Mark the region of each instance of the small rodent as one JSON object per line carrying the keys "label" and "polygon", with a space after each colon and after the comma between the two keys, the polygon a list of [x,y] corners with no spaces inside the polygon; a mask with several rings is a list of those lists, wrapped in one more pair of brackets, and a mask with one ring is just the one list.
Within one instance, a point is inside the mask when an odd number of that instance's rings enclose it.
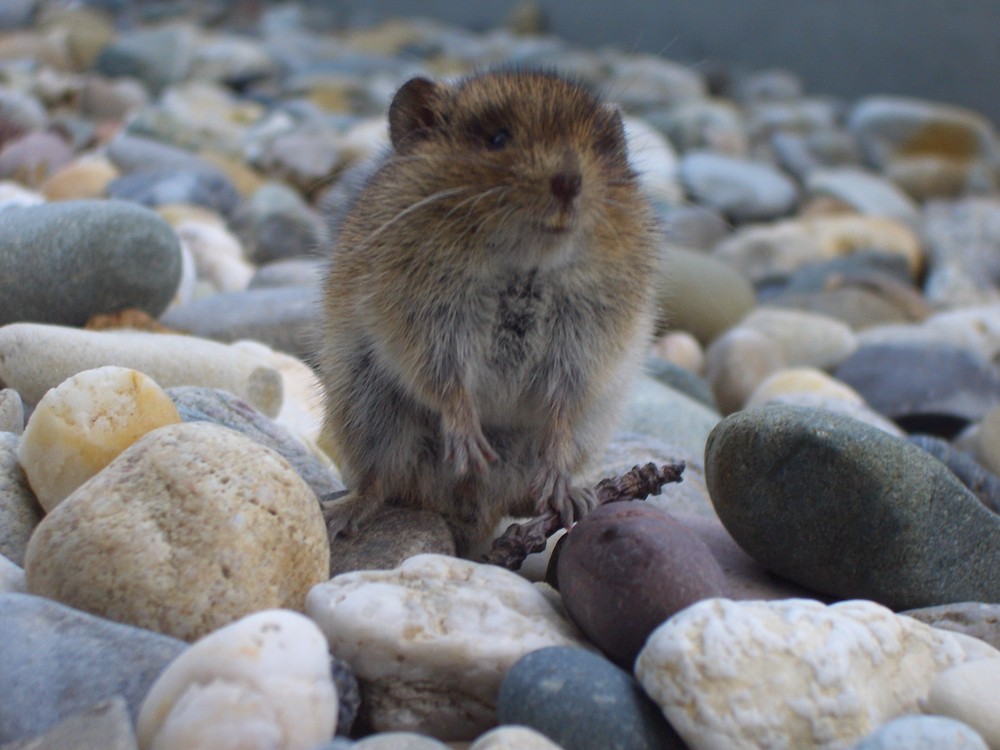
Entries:
{"label": "small rodent", "polygon": [[324,291],[324,316],[318,361],[326,399],[322,442],[335,459],[351,492],[324,508],[332,530],[361,524],[386,503],[440,512],[452,529],[459,555],[486,538],[504,514],[526,515],[552,508],[567,526],[594,505],[593,490],[573,485],[572,477],[604,444],[648,344],[653,318],[652,280],[657,261],[655,222],[628,160],[621,114],[582,86],[552,74],[525,70],[481,73],[452,84],[414,77],[398,90],[388,110],[391,150],[342,221]]}

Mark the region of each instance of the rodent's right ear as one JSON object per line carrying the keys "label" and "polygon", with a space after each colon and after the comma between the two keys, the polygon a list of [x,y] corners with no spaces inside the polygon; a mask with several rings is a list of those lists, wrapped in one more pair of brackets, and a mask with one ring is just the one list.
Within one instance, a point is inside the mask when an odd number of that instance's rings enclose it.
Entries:
{"label": "rodent's right ear", "polygon": [[421,77],[409,79],[397,92],[390,105],[388,114],[390,137],[393,147],[399,152],[403,153],[426,136],[440,123],[439,112],[443,90],[442,85]]}

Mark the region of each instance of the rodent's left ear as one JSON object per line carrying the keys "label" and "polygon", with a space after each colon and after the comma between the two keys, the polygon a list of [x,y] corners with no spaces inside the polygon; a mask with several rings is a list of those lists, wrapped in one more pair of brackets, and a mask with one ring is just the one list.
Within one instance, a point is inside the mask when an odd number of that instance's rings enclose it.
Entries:
{"label": "rodent's left ear", "polygon": [[439,111],[444,86],[425,78],[417,77],[406,82],[396,93],[390,105],[388,115],[391,144],[401,154],[427,134],[439,124]]}
{"label": "rodent's left ear", "polygon": [[625,128],[621,108],[615,103],[603,103],[600,110],[605,114],[606,118],[604,125],[605,133],[599,142],[601,150],[611,153],[623,153],[626,146]]}

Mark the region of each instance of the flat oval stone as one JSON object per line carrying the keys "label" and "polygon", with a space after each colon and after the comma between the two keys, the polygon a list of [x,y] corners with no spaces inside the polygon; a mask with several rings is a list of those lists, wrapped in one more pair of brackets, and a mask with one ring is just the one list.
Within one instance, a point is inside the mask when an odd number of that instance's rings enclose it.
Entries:
{"label": "flat oval stone", "polygon": [[497,706],[498,721],[502,724],[516,724],[534,728],[563,747],[575,750],[681,750],[685,747],[658,709],[631,675],[600,656],[583,649],[567,647],[550,647],[534,651],[521,658],[508,672],[501,686]]}
{"label": "flat oval stone", "polygon": [[567,535],[557,561],[558,583],[565,607],[573,620],[589,639],[620,665],[630,667],[650,632],[676,612],[703,598],[728,595],[729,587],[724,574],[708,548],[699,537],[661,510],[636,502],[632,503],[614,503],[597,508],[575,526]]}
{"label": "flat oval stone", "polygon": [[784,215],[792,209],[798,197],[798,191],[795,183],[776,168],[767,164],[740,159],[706,151],[695,151],[687,154],[680,162],[679,177],[693,200],[720,211],[735,221],[751,221],[771,219]]}
{"label": "flat oval stone", "polygon": [[148,209],[116,201],[68,201],[5,211],[0,215],[0,324],[25,321],[81,326],[96,313],[113,313],[126,308],[138,308],[157,318],[172,300],[181,276],[181,253],[178,238],[165,221]]}
{"label": "flat oval stone", "polygon": [[724,419],[711,434],[706,450],[707,486],[720,519],[740,546],[765,567],[806,587],[838,597],[872,599],[895,609],[928,606],[958,601],[1000,601],[1000,518],[984,507],[946,467],[906,441],[848,417],[833,413],[781,405],[770,405],[746,410]]}
{"label": "flat oval stone", "polygon": [[977,421],[992,408],[1000,405],[1000,374],[987,362],[974,353],[960,347],[942,344],[912,342],[863,345],[836,368],[835,377],[856,389],[873,408],[892,419],[909,432],[924,432],[950,439],[969,423]]}

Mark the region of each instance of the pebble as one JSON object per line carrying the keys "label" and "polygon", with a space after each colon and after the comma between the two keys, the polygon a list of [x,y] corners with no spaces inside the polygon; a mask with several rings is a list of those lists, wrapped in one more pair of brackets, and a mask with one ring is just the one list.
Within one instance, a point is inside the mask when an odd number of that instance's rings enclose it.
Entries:
{"label": "pebble", "polygon": [[1000,513],[1000,477],[978,463],[973,455],[956,447],[944,440],[927,435],[911,435],[910,441],[935,457],[948,467],[952,472],[984,505],[995,513]]}
{"label": "pebble", "polygon": [[685,153],[698,150],[702,150],[730,157],[743,157],[747,155],[749,147],[744,114],[733,103],[719,99],[692,99],[667,110],[656,122],[681,152]]}
{"label": "pebble", "polygon": [[73,157],[73,150],[64,138],[50,132],[31,132],[15,140],[7,141],[0,152],[0,178],[13,179],[31,188],[38,188],[46,179],[69,163]]}
{"label": "pebble", "polygon": [[757,331],[778,345],[784,362],[793,367],[812,367],[820,369],[831,369],[844,360],[858,348],[857,337],[848,325],[832,318],[809,312],[763,307],[758,307],[739,323],[739,327]]}
{"label": "pebble", "polygon": [[563,750],[560,746],[551,741],[544,735],[526,727],[516,726],[507,727],[503,726],[492,730],[481,736],[469,746],[469,750]]}
{"label": "pebble", "polygon": [[922,228],[929,255],[930,269],[924,284],[925,295],[932,304],[951,307],[967,307],[1000,302],[1000,213],[1000,201],[992,198],[968,198],[955,202],[934,201],[928,204],[924,212]]}
{"label": "pebble", "polygon": [[101,470],[124,450],[145,434],[165,425],[178,423],[182,420],[169,396],[149,377],[135,370],[112,366],[107,366],[78,373],[47,392],[36,406],[18,445],[17,458],[40,505],[48,513],[82,484]]}
{"label": "pebble", "polygon": [[981,659],[957,664],[939,674],[931,684],[929,693],[923,707],[926,712],[950,717],[963,722],[978,732],[989,748],[1000,747],[1000,721],[996,713],[996,697],[1000,691],[1000,668],[990,659]]}
{"label": "pebble", "polygon": [[44,734],[63,720],[90,709],[99,702],[121,696],[127,702],[129,714],[134,718],[149,688],[163,669],[187,647],[183,642],[157,633],[93,616],[50,600],[26,594],[0,594],[0,662],[5,666],[0,675],[0,686],[5,697],[0,703],[0,744]]}
{"label": "pebble", "polygon": [[625,116],[623,120],[627,147],[631,156],[631,164],[638,174],[640,184],[647,196],[656,204],[672,205],[682,202],[683,192],[677,182],[678,164],[678,157],[670,141],[651,125],[638,118]]}
{"label": "pebble", "polygon": [[342,574],[313,588],[308,594],[306,612],[325,632],[332,653],[349,662],[365,686],[369,725],[376,731],[417,731],[444,740],[469,740],[494,725],[496,700],[504,674],[522,655],[546,646],[582,646],[573,628],[534,586],[510,571],[445,556],[426,554],[412,557],[392,571],[361,571]]}
{"label": "pebble", "polygon": [[42,520],[29,542],[25,562],[29,591],[102,616],[192,641],[240,616],[265,608],[302,608],[309,587],[327,578],[329,555],[325,525],[314,493],[282,457],[232,430],[205,423],[186,423],[160,428],[131,446]]}
{"label": "pebble", "polygon": [[[691,750],[725,747],[736,749],[813,747],[822,750],[849,748],[887,720],[916,711],[938,673],[967,660],[959,639],[868,601],[849,601],[827,606],[811,600],[794,599],[766,602],[707,599],[692,606],[670,619],[651,635],[636,664],[636,676]],[[982,664],[1000,667],[1000,652],[991,649],[991,658]]]}
{"label": "pebble", "polygon": [[711,387],[715,402],[722,413],[729,414],[740,410],[755,391],[769,378],[787,367],[781,347],[763,333],[751,328],[734,327],[714,341],[706,350],[706,377]]}
{"label": "pebble", "polygon": [[321,326],[321,290],[315,286],[305,287],[289,286],[284,287],[250,289],[216,294],[203,299],[171,308],[160,318],[164,324],[177,330],[189,331],[202,338],[223,342],[250,339],[261,342],[275,349],[308,359],[316,350],[316,332]]}
{"label": "pebble", "polygon": [[916,202],[887,179],[877,174],[855,167],[841,167],[836,169],[824,169],[811,172],[806,180],[806,189],[811,197],[821,196],[833,198],[866,215],[883,216],[897,219],[911,226],[917,226],[921,217],[920,210]]}
{"label": "pebble", "polygon": [[0,553],[16,565],[23,566],[25,551],[31,534],[41,519],[43,512],[28,483],[27,477],[17,458],[18,438],[11,433],[0,432]]}
{"label": "pebble", "polygon": [[122,203],[105,201],[68,201],[0,212],[0,280],[0,324],[22,321],[80,326],[95,314],[116,312],[125,308],[139,308],[155,318],[166,308],[180,280],[181,262],[179,242],[170,227],[159,217],[147,209]]}
{"label": "pebble", "polygon": [[7,432],[19,435],[23,433],[25,421],[24,405],[19,394],[14,389],[4,388],[0,390],[0,432]]}
{"label": "pebble", "polygon": [[242,243],[247,259],[258,265],[315,253],[323,249],[328,241],[326,227],[318,214],[311,209],[298,192],[280,183],[270,182],[260,187],[251,197],[242,204],[232,217],[231,227]]}
{"label": "pebble", "polygon": [[248,287],[253,288],[262,288],[286,286],[319,286],[325,274],[326,265],[324,261],[318,258],[292,258],[290,259],[271,262],[257,267]]}
{"label": "pebble", "polygon": [[644,375],[639,377],[633,386],[618,423],[618,430],[638,433],[670,443],[694,455],[701,455],[708,435],[720,418],[718,413],[679,391],[662,384],[650,377]]}
{"label": "pebble", "polygon": [[36,404],[46,391],[81,371],[109,365],[132,368],[149,376],[164,388],[185,385],[222,388],[243,399],[268,416],[277,416],[282,400],[280,375],[257,356],[229,346],[193,337],[132,331],[85,331],[67,327],[22,323],[15,323],[0,328],[0,380],[18,391],[27,403]]}
{"label": "pebble", "polygon": [[908,610],[902,613],[934,627],[967,635],[977,638],[1000,650],[1000,604],[977,602],[958,602],[950,604]]}
{"label": "pebble", "polygon": [[[711,409],[717,408],[708,382],[696,373],[703,369],[704,357],[698,344],[688,333],[667,334],[658,344],[644,364],[645,371],[652,377],[665,385],[686,395]],[[656,356],[656,352],[664,352],[669,357],[683,361],[688,360],[689,367]]]}
{"label": "pebble", "polygon": [[617,664],[630,669],[650,632],[675,613],[701,599],[730,594],[724,575],[705,543],[666,513],[644,503],[615,503],[597,508],[574,526],[566,536],[557,559],[556,579],[568,614],[585,635]]}
{"label": "pebble", "polygon": [[766,164],[752,162],[706,151],[693,151],[685,154],[679,164],[679,177],[689,196],[696,202],[717,210],[736,222],[760,221],[777,218],[790,212],[798,199],[798,191],[794,182],[775,168]]}
{"label": "pebble", "polygon": [[105,196],[108,184],[119,175],[118,170],[108,161],[101,157],[92,156],[76,159],[52,174],[41,184],[40,189],[48,201],[88,200],[99,199]]}
{"label": "pebble", "polygon": [[100,748],[104,750],[139,750],[125,700],[120,695],[95,704],[87,710],[69,717],[41,735],[16,742],[3,745],[4,750],[60,750],[64,748]]}
{"label": "pebble", "polygon": [[146,170],[124,175],[110,182],[107,187],[108,198],[132,202],[149,207],[155,207],[173,204],[191,204],[204,207],[226,216],[232,215],[242,198],[227,177],[218,172],[197,170],[185,170],[174,167],[157,170]]}
{"label": "pebble", "polygon": [[183,245],[190,253],[193,258],[198,279],[209,283],[216,292],[236,292],[246,289],[255,273],[255,267],[243,258],[243,249],[236,237],[224,226],[219,223],[194,219],[188,219],[180,222],[173,227]]}
{"label": "pebble", "polygon": [[94,63],[96,71],[110,77],[132,77],[140,80],[155,92],[170,84],[183,80],[189,72],[195,40],[193,30],[185,26],[173,26],[156,29],[132,29],[127,35],[120,35],[101,50]]}
{"label": "pebble", "polygon": [[5,593],[27,593],[27,584],[24,569],[0,553],[0,594]]}
{"label": "pebble", "polygon": [[345,489],[327,463],[299,441],[282,425],[269,419],[244,401],[224,390],[192,386],[177,386],[166,391],[184,422],[209,422],[232,429],[279,454],[294,468],[296,472],[313,490],[318,497]]}
{"label": "pebble", "polygon": [[729,265],[703,253],[676,246],[668,246],[662,251],[658,293],[661,319],[660,328],[687,331],[703,344],[707,344],[743,318],[756,305],[753,289],[748,279]]}
{"label": "pebble", "polygon": [[[411,732],[384,732],[370,735],[358,742],[348,745],[353,750],[448,750],[449,746],[423,735]],[[329,749],[325,746],[319,750],[339,750],[342,746],[335,743]]]}
{"label": "pebble", "polygon": [[502,724],[516,724],[533,728],[564,748],[578,750],[681,750],[684,746],[655,704],[646,696],[630,672],[616,666],[604,658],[585,649],[566,647],[548,647],[531,652],[516,662],[503,679],[497,704],[497,719]]}
{"label": "pebble", "polygon": [[994,601],[1000,594],[1000,521],[940,462],[930,461],[918,447],[850,418],[830,412],[776,405],[747,409],[722,421],[710,437],[706,450],[706,477],[712,501],[727,530],[748,553],[768,569],[806,587],[837,597],[872,599],[895,609],[919,607],[958,601]]}
{"label": "pebble", "polygon": [[858,391],[870,406],[912,432],[922,432],[950,438],[971,422],[977,421],[990,409],[1000,405],[1000,373],[987,362],[965,349],[945,344],[919,343],[889,343],[862,346],[835,369],[835,376]]}
{"label": "pebble", "polygon": [[956,720],[941,716],[908,715],[893,720],[881,726],[853,747],[853,750],[989,750],[982,737],[968,725]]}
{"label": "pebble", "polygon": [[356,534],[331,540],[330,575],[362,570],[392,570],[413,556],[427,553],[454,556],[456,552],[453,536],[447,524],[439,514],[407,508],[387,507],[373,516],[366,526],[360,528]]}
{"label": "pebble", "polygon": [[162,672],[147,694],[135,722],[140,746],[160,750],[218,747],[258,749],[311,750],[334,735],[337,716],[337,692],[331,675],[326,640],[315,623],[297,612],[276,609],[257,612],[215,630],[190,646]]}
{"label": "pebble", "polygon": [[973,450],[976,458],[984,467],[995,475],[1000,476],[1000,406],[988,411],[981,421],[973,443]]}

